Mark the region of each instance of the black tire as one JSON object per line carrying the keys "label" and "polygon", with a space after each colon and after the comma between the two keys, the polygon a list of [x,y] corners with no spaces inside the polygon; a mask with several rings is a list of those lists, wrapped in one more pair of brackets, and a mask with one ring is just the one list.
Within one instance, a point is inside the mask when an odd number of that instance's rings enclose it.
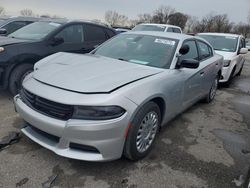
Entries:
{"label": "black tire", "polygon": [[218,75],[217,75],[210,89],[208,94],[206,96],[204,100],[206,103],[209,103],[213,101],[215,97],[217,89],[219,84],[219,80],[220,76]]}
{"label": "black tire", "polygon": [[26,75],[32,71],[33,71],[33,64],[22,64],[15,68],[11,73],[9,80],[9,90],[12,95],[16,95],[19,91],[21,88],[21,86],[22,82]]}
{"label": "black tire", "polygon": [[[138,160],[144,158],[151,150],[158,132],[159,132],[159,129],[161,121],[161,115],[159,107],[156,103],[153,102],[149,102],[143,106],[137,113],[132,121],[132,124],[128,132],[123,152],[123,155],[127,158],[131,160]],[[139,129],[141,130],[141,126],[147,115],[151,114],[152,113],[153,113],[157,119],[157,124],[153,131],[155,132],[154,136],[151,140],[151,144],[147,145],[148,147],[146,150],[142,152],[138,151],[137,146],[137,137],[139,134]],[[143,133],[141,132],[141,138]],[[147,134],[150,135],[150,134],[151,133]]]}

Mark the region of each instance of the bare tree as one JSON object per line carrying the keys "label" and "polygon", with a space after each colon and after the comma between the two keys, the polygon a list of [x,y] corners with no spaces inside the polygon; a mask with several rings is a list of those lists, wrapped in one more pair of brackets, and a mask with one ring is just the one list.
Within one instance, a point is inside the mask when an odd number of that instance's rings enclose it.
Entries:
{"label": "bare tree", "polygon": [[30,9],[24,9],[20,11],[20,14],[23,16],[33,16],[34,14],[32,10]]}
{"label": "bare tree", "polygon": [[0,7],[0,15],[4,15],[5,13],[5,9],[2,7]]}
{"label": "bare tree", "polygon": [[139,14],[138,17],[138,23],[150,23],[152,20],[152,16],[149,14],[145,13],[143,14]]}
{"label": "bare tree", "polygon": [[235,25],[234,29],[234,33],[240,34],[247,38],[250,34],[250,25],[248,24],[242,23],[238,23],[240,24]]}
{"label": "bare tree", "polygon": [[122,15],[118,13],[115,11],[107,11],[105,14],[105,21],[111,25],[112,26],[125,25],[128,20],[128,17],[124,15]]}
{"label": "bare tree", "polygon": [[199,22],[197,17],[193,16],[188,16],[188,18],[185,29],[184,30],[188,33],[195,33],[196,32],[194,28],[196,27]]}
{"label": "bare tree", "polygon": [[161,6],[157,9],[155,11],[153,15],[152,22],[157,23],[164,24],[168,23],[169,19],[169,16],[175,13],[175,9],[171,8],[173,7],[167,6],[163,6],[163,5]]}
{"label": "bare tree", "polygon": [[178,12],[174,13],[170,15],[169,14],[169,19],[168,23],[174,25],[181,27],[183,29],[185,28],[188,18],[188,16],[182,13]]}

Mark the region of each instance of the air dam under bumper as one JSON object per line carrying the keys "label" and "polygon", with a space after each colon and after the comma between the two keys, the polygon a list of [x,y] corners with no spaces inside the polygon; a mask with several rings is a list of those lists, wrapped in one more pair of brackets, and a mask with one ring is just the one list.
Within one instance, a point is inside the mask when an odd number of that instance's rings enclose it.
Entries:
{"label": "air dam under bumper", "polygon": [[[48,117],[30,108],[21,100],[19,95],[14,97],[15,108],[22,118],[26,121],[28,126],[22,129],[23,133],[35,142],[61,156],[74,159],[90,161],[106,161],[118,159],[122,156],[123,148],[125,140],[125,133],[129,120],[128,114],[126,113],[122,116],[116,119],[101,121],[73,120],[63,121]],[[87,147],[96,149],[96,151],[91,151],[77,148],[77,149],[69,147],[71,144],[87,146]]]}

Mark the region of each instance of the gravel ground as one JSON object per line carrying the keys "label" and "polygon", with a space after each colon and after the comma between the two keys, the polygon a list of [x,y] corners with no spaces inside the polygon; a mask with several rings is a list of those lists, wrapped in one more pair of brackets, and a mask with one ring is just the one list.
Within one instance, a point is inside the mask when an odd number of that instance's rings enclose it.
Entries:
{"label": "gravel ground", "polygon": [[[248,54],[249,61],[245,65],[242,75],[235,78],[233,83],[230,88],[221,87],[217,93],[216,100],[209,104],[198,103],[164,127],[160,133],[156,143],[155,147],[147,158],[138,162],[131,162],[125,159],[104,163],[93,163],[68,159],[60,157],[45,149],[23,136],[19,142],[8,147],[0,152],[0,187],[7,188],[17,187],[38,188],[52,176],[56,174],[56,178],[51,187],[90,187],[97,188],[116,187],[123,188],[127,187],[131,188],[140,187],[144,188],[151,187],[186,188],[226,188],[237,187],[232,181],[241,175],[245,175],[250,165],[250,154],[244,151],[250,150],[250,54]],[[14,112],[12,99],[9,94],[0,92],[0,139],[12,131],[19,131],[23,124],[21,118]]]}

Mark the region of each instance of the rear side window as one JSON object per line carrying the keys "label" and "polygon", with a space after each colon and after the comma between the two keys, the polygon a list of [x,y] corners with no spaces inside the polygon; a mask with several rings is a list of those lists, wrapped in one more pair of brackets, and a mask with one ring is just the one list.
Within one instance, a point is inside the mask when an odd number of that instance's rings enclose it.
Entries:
{"label": "rear side window", "polygon": [[208,58],[212,56],[212,52],[211,54],[212,51],[209,45],[205,44],[204,42],[198,41],[197,44],[198,42],[198,47],[200,56],[200,60],[203,60]]}
{"label": "rear side window", "polygon": [[173,32],[176,33],[181,33],[181,30],[177,28],[173,28]]}
{"label": "rear side window", "polygon": [[114,33],[116,32],[109,29],[106,29],[106,32],[109,38],[114,37],[112,36],[117,35]]}
{"label": "rear side window", "polygon": [[3,28],[7,30],[7,34],[13,33],[15,31],[33,22],[25,21],[15,21],[10,23],[9,23],[3,27]]}
{"label": "rear side window", "polygon": [[187,41],[182,44],[185,45],[185,44],[189,46],[189,52],[187,54],[183,55],[179,58],[181,60],[179,61],[186,59],[192,59],[196,60],[200,59],[198,57],[198,52],[197,48],[196,43],[195,41]]}
{"label": "rear side window", "polygon": [[84,29],[85,41],[87,42],[100,41],[104,41],[108,38],[106,38],[106,34],[103,28],[98,26],[87,24],[84,25]]}

